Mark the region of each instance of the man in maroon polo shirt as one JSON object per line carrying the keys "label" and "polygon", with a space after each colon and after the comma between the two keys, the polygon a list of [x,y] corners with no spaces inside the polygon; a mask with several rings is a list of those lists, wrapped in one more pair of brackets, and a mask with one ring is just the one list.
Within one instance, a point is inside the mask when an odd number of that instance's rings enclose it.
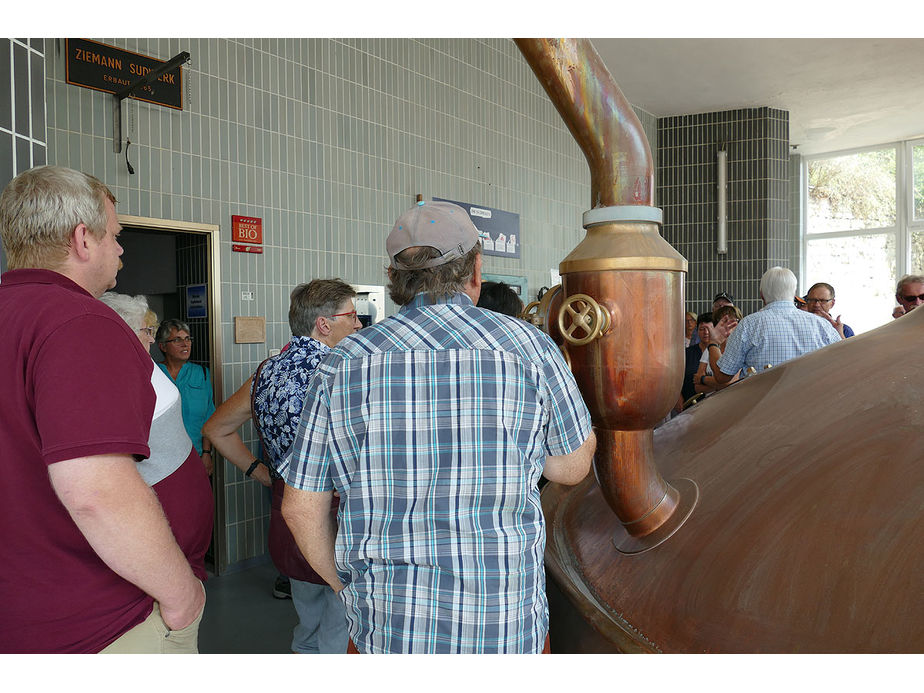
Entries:
{"label": "man in maroon polo shirt", "polygon": [[[0,324],[5,325],[0,347],[0,390],[3,402],[0,432],[0,542],[4,565],[0,573],[0,652],[98,652],[108,648],[118,651],[196,651],[195,633],[205,601],[201,555],[201,528],[191,531],[186,500],[202,501],[180,485],[180,469],[151,488],[141,479],[135,461],[149,456],[148,439],[156,399],[150,380],[154,365],[135,334],[114,311],[96,299],[114,285],[122,251],[117,239],[120,229],[111,192],[98,179],[70,169],[49,166],[32,169],[14,178],[0,196],[0,232],[10,271],[0,277]],[[157,636],[144,635],[152,626]]]}

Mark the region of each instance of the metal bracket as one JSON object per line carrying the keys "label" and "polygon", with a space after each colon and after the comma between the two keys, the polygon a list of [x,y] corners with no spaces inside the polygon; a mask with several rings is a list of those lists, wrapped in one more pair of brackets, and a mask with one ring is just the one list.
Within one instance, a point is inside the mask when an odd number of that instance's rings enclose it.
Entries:
{"label": "metal bracket", "polygon": [[190,60],[190,52],[182,52],[156,69],[150,71],[120,92],[113,94],[113,153],[120,153],[122,149],[121,141],[122,137],[122,101],[126,98],[134,95],[136,89],[151,84],[164,74],[185,63]]}

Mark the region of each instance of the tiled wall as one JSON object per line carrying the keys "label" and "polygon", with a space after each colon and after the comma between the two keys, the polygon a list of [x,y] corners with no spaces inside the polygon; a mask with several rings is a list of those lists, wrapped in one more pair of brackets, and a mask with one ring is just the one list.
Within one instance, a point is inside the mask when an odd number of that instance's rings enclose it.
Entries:
{"label": "tiled wall", "polygon": [[[224,396],[232,394],[268,352],[288,340],[288,293],[294,285],[315,276],[337,276],[356,284],[384,284],[384,238],[397,215],[412,204],[416,194],[468,201],[520,213],[523,248],[521,260],[486,257],[486,272],[527,276],[531,295],[549,283],[549,273],[583,236],[579,219],[589,205],[589,173],[583,156],[512,41],[500,39],[417,40],[401,39],[99,39],[109,44],[166,60],[186,49],[193,59],[184,70],[186,104],[182,112],[128,100],[123,107],[125,134],[133,140],[129,155],[137,174],[128,175],[123,154],[112,153],[110,96],[65,84],[63,40],[8,42],[14,86],[29,73],[30,165],[41,163],[45,141],[37,124],[34,68],[17,72],[15,55],[40,56],[45,49],[48,161],[94,173],[112,187],[125,214],[220,225],[221,308]],[[765,268],[799,256],[790,235],[787,114],[767,108],[659,119],[637,109],[656,161],[656,202],[665,212],[664,236],[690,260],[687,295],[697,311],[719,287],[735,293],[746,312],[758,309],[757,280]],[[227,464],[224,500],[228,515],[224,530],[231,564],[264,554],[269,502],[264,490]],[[729,143],[729,255],[714,254],[716,142]],[[230,215],[261,216],[264,228],[263,255],[231,253]],[[264,315],[267,321],[267,345],[236,345],[232,337],[233,316]],[[257,442],[250,424],[243,428],[245,440],[256,452]],[[13,130],[0,123],[0,135],[13,140]],[[241,301],[241,291],[254,291],[255,301]],[[4,165],[13,158],[0,150]],[[181,281],[199,282],[192,274]]]}
{"label": "tiled wall", "polygon": [[[9,84],[0,87],[0,192],[15,175],[32,167],[46,163],[46,134],[44,89],[45,77],[45,39],[0,39],[0,75],[9,76]],[[0,272],[7,268],[5,254],[0,251]]]}
{"label": "tiled wall", "polygon": [[[711,308],[711,298],[720,291],[730,292],[745,315],[760,309],[759,280],[764,271],[774,265],[790,266],[798,252],[789,224],[790,167],[788,121],[788,112],[767,108],[755,108],[731,111],[667,117],[658,120],[658,141],[659,163],[656,179],[659,201],[664,213],[664,237],[690,262],[686,285],[687,309],[697,312]],[[716,154],[723,143],[728,155],[727,215],[728,252],[722,256],[716,253],[717,205],[717,171]]]}
{"label": "tiled wall", "polygon": [[[549,283],[549,273],[583,236],[580,216],[589,206],[589,172],[583,155],[513,42],[505,39],[103,39],[99,41],[165,60],[185,50],[193,60],[184,70],[186,101],[183,112],[127,100],[123,107],[123,124],[135,175],[128,175],[124,155],[112,153],[111,96],[65,84],[63,40],[48,39],[47,80],[49,162],[89,171],[109,184],[120,202],[119,211],[131,215],[216,224],[221,227],[221,308],[224,396],[229,396],[246,380],[269,350],[288,341],[288,295],[293,286],[314,277],[338,276],[354,284],[384,284],[384,239],[397,216],[414,202],[416,194],[467,201],[519,213],[523,243],[521,260],[485,257],[485,272],[528,277],[530,296]],[[264,554],[269,505],[263,489],[226,463],[226,534],[230,563]],[[264,254],[231,253],[230,215],[258,216],[263,220]],[[233,316],[264,315],[267,322],[267,345],[234,344]],[[655,151],[656,121],[651,115],[638,111]],[[257,451],[252,426],[243,427],[244,441]],[[241,301],[241,291],[254,291],[254,301]]]}

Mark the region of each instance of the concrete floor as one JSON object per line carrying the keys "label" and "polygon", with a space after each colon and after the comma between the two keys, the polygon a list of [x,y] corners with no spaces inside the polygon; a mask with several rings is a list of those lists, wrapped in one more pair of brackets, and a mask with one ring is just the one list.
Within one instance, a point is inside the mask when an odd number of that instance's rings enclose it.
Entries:
{"label": "concrete floor", "polygon": [[248,569],[216,577],[211,575],[206,582],[207,601],[199,635],[199,649],[201,654],[265,654],[290,653],[292,631],[298,620],[292,601],[276,599],[272,596],[273,586],[277,571],[270,561]]}

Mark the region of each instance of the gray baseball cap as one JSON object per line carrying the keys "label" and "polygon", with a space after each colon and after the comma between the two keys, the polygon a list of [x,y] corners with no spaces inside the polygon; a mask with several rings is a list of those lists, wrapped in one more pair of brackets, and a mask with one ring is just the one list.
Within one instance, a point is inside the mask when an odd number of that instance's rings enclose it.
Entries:
{"label": "gray baseball cap", "polygon": [[440,252],[440,256],[432,259],[426,263],[423,267],[436,267],[466,255],[478,243],[479,233],[467,212],[460,206],[443,201],[420,202],[399,217],[386,240],[386,249],[393,267],[397,269],[411,269],[395,259],[396,255],[411,247],[429,246],[434,248]]}

